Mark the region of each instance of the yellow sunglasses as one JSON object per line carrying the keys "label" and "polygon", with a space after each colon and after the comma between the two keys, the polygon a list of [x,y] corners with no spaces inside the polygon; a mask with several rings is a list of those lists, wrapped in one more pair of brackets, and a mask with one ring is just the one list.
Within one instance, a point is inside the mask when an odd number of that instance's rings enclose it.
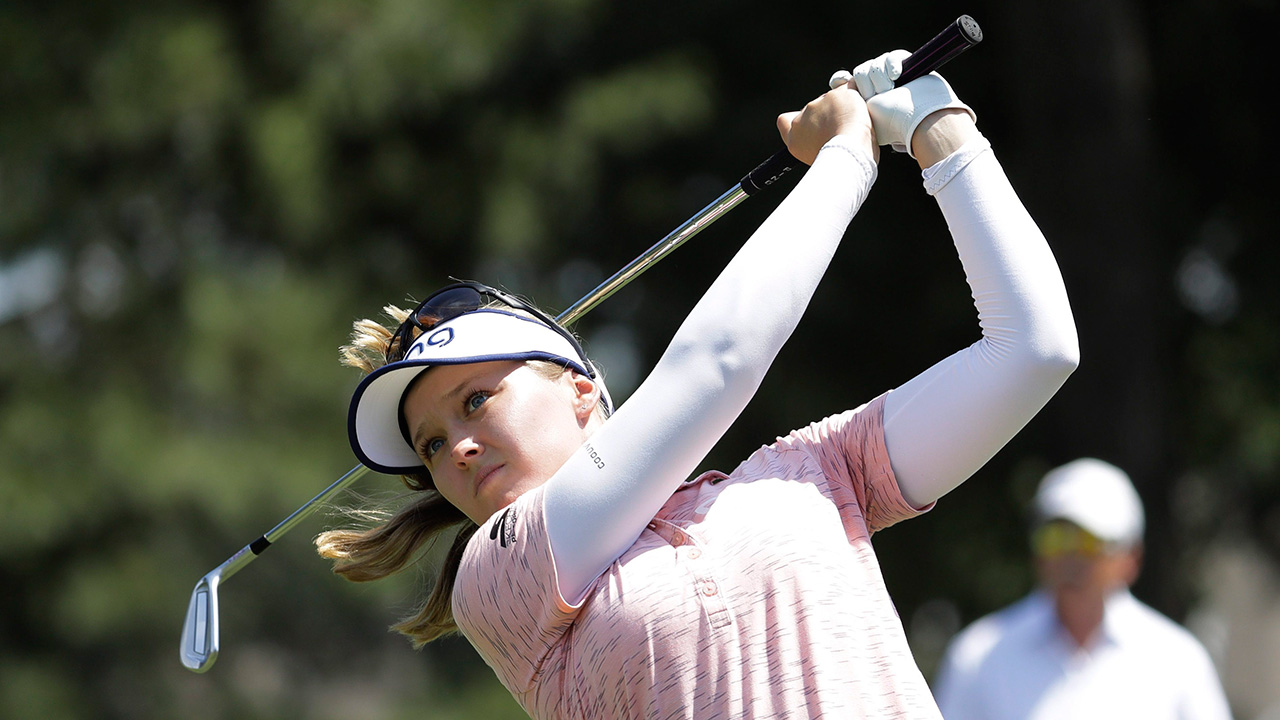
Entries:
{"label": "yellow sunglasses", "polygon": [[1069,554],[1073,554],[1089,557],[1098,557],[1106,553],[1111,549],[1109,543],[1070,522],[1060,521],[1051,521],[1040,526],[1032,534],[1031,543],[1033,551],[1039,557],[1051,558]]}

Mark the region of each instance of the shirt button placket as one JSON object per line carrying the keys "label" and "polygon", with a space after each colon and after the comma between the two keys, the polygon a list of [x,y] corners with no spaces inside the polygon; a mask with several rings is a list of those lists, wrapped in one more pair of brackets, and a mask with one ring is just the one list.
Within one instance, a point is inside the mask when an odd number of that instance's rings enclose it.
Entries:
{"label": "shirt button placket", "polygon": [[713,628],[722,628],[731,625],[731,617],[719,584],[715,581],[707,564],[700,561],[704,554],[703,550],[697,546],[695,539],[681,532],[676,532],[671,539],[673,545],[686,547],[684,554],[693,577],[694,590]]}
{"label": "shirt button placket", "polygon": [[649,529],[659,534],[688,562],[692,576],[694,592],[707,615],[712,628],[722,628],[731,625],[732,620],[719,585],[713,578],[709,567],[700,561],[705,552],[697,545],[697,540],[682,529],[671,523],[656,519],[648,524]]}

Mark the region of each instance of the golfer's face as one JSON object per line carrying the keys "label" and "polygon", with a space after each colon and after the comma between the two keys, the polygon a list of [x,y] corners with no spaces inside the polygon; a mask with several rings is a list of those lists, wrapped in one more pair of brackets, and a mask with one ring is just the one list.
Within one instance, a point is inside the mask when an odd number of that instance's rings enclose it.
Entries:
{"label": "golfer's face", "polygon": [[586,439],[586,423],[580,389],[569,372],[552,381],[519,361],[503,361],[431,368],[412,388],[404,402],[404,414],[414,447],[431,472],[437,488],[444,497],[479,524],[529,490],[544,484]]}

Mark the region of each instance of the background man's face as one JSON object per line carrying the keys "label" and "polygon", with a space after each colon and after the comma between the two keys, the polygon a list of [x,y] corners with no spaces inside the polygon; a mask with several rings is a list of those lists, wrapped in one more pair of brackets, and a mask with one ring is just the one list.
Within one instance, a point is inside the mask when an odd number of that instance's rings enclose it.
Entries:
{"label": "background man's face", "polygon": [[1140,549],[1110,546],[1073,523],[1062,520],[1055,520],[1044,524],[1033,534],[1033,547],[1040,582],[1045,589],[1058,598],[1073,595],[1096,597],[1105,596],[1118,589],[1129,586],[1136,579],[1140,558]]}

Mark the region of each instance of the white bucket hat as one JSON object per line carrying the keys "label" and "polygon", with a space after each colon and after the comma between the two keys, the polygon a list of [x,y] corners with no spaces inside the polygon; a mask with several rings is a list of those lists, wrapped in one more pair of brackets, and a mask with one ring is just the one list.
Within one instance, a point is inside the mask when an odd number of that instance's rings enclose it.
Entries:
{"label": "white bucket hat", "polygon": [[1131,546],[1141,541],[1144,531],[1144,512],[1140,498],[1128,475],[1118,467],[1097,459],[1083,458],[1063,465],[1049,472],[1042,480],[1035,498],[1035,509],[1041,522],[1064,518],[1104,541],[1116,545]]}
{"label": "white bucket hat", "polygon": [[432,366],[515,360],[544,360],[570,368],[593,379],[601,389],[601,400],[608,411],[612,410],[611,400],[595,368],[563,331],[551,328],[542,321],[497,308],[483,308],[467,312],[433,326],[416,339],[402,359],[379,368],[364,378],[354,392],[349,408],[348,431],[351,445],[360,462],[373,470],[388,474],[420,473],[427,471],[408,438],[401,411],[405,393],[415,378]]}

